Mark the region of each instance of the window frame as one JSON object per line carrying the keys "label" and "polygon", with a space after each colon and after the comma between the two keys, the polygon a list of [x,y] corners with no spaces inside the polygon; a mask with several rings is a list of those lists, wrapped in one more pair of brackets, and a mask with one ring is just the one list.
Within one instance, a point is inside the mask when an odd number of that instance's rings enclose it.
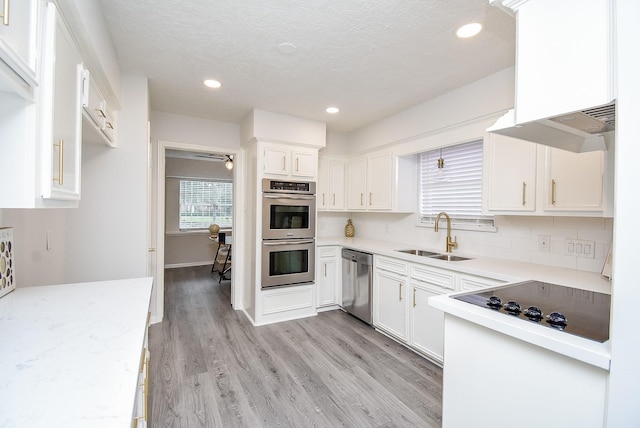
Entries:
{"label": "window frame", "polygon": [[[485,161],[484,156],[484,143],[483,138],[476,138],[437,147],[417,153],[418,165],[418,191],[417,199],[418,213],[416,226],[434,228],[437,213],[444,211],[451,215],[451,225],[453,229],[462,230],[495,232],[494,215],[483,212],[484,182],[483,165]],[[455,210],[447,210],[446,204],[442,209],[438,208],[427,213],[423,210],[427,202],[422,200],[429,196],[424,193],[424,185],[430,183],[437,168],[437,160],[434,156],[440,157],[440,152],[445,160],[444,168],[447,169],[447,157],[455,165],[453,171],[465,162],[464,157],[468,156],[475,157],[480,156],[479,166],[476,159],[472,165],[475,182],[471,186],[468,184],[452,185],[454,191],[464,189],[474,193],[474,198],[475,203],[473,207],[477,210],[473,216],[464,216],[456,215]],[[476,144],[475,152],[466,152],[461,146]],[[430,171],[423,171],[424,165],[429,162]],[[463,150],[456,155],[452,154],[457,148]],[[428,153],[430,159],[422,160]]]}
{"label": "window frame", "polygon": [[[216,178],[186,177],[178,177],[178,232],[189,233],[208,230],[209,225],[213,223],[219,224],[221,229],[231,229],[233,224],[233,201],[234,197],[233,180]],[[212,215],[210,220],[206,224],[202,223],[201,225],[190,227],[183,223],[183,213],[182,208],[184,204],[182,203],[183,197],[183,182],[215,183],[226,184],[230,185],[229,202],[221,205],[227,207],[229,222],[227,223],[220,222],[215,215]],[[212,204],[212,213],[215,214],[215,204]]]}

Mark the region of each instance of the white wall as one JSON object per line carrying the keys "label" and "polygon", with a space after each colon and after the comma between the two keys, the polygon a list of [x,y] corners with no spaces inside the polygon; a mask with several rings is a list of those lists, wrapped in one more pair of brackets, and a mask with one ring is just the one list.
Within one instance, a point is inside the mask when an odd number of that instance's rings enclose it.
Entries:
{"label": "white wall", "polygon": [[349,153],[358,153],[377,147],[416,138],[420,136],[458,124],[507,110],[513,107],[515,82],[514,77],[514,68],[511,67],[463,87],[369,125],[349,134]]}
{"label": "white wall", "polygon": [[[17,286],[27,286],[126,278],[147,276],[147,151],[148,93],[146,78],[123,75],[123,103],[118,122],[118,148],[113,149],[103,145],[83,143],[81,200],[77,209],[58,209],[2,210],[2,225],[14,227],[16,278]],[[46,245],[48,233],[49,239],[49,250]]]}
{"label": "white wall", "polygon": [[66,280],[72,282],[141,277],[147,275],[147,234],[148,230],[147,209],[148,105],[148,87],[146,78],[122,75],[122,108],[118,117],[117,135],[118,147],[113,149],[102,145],[84,144],[83,149],[82,182],[82,197],[79,208],[67,211],[66,228],[67,249],[66,254]]}
{"label": "white wall", "polygon": [[240,148],[239,124],[235,123],[210,120],[203,119],[155,111],[151,111],[151,138],[152,144],[156,144],[158,140],[180,143],[217,147]]}
{"label": "white wall", "polygon": [[640,15],[640,3],[635,0],[618,0],[616,4],[618,56],[617,72],[618,96],[616,129],[616,164],[615,215],[616,221],[614,235],[611,333],[610,345],[612,359],[609,382],[607,427],[620,427],[637,425],[640,418],[640,407],[637,402],[640,395],[640,341],[638,340],[636,312],[640,300],[638,248],[640,237],[637,218],[640,211],[640,200],[638,196],[640,145],[639,137],[640,133],[640,79],[640,58],[637,54],[637,28]]}
{"label": "white wall", "polygon": [[[3,209],[0,218],[0,227],[12,227],[14,239],[14,262],[16,287],[57,284],[65,282],[65,243],[66,239],[65,232],[66,216],[67,210],[63,209]],[[46,245],[48,235],[49,241],[49,249]]]}
{"label": "white wall", "polygon": [[[190,232],[179,232],[179,179],[175,177],[216,178],[220,179],[233,180],[233,172],[227,169],[222,162],[214,162],[203,160],[172,158],[167,157],[165,167],[166,178],[165,185],[165,229],[167,233],[165,240],[165,267],[179,267],[211,264],[218,245],[210,240],[208,231]],[[230,230],[225,231],[231,236]]]}

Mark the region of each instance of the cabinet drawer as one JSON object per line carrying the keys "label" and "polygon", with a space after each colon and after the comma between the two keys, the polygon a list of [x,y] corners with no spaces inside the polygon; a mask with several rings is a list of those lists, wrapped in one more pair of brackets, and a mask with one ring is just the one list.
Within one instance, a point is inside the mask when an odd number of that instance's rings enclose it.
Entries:
{"label": "cabinet drawer", "polygon": [[321,257],[336,257],[336,248],[335,246],[331,246],[329,247],[317,247],[317,254]]}
{"label": "cabinet drawer", "polygon": [[404,276],[408,276],[409,267],[408,263],[398,259],[395,259],[382,256],[376,256],[375,259],[376,268],[388,271],[397,273]]}
{"label": "cabinet drawer", "polygon": [[455,290],[455,274],[451,272],[434,268],[415,265],[411,267],[411,278],[420,281],[430,283],[449,290]]}
{"label": "cabinet drawer", "polygon": [[499,280],[484,277],[468,276],[460,276],[459,280],[460,282],[460,287],[461,291],[482,289],[500,285],[506,282]]}

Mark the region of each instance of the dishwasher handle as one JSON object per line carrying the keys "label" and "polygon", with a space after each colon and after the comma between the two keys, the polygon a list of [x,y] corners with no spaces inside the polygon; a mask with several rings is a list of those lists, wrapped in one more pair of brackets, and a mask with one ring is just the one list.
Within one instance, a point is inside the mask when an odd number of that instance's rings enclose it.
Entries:
{"label": "dishwasher handle", "polygon": [[342,259],[352,261],[360,265],[373,266],[373,255],[369,253],[365,253],[363,252],[350,249],[342,249]]}

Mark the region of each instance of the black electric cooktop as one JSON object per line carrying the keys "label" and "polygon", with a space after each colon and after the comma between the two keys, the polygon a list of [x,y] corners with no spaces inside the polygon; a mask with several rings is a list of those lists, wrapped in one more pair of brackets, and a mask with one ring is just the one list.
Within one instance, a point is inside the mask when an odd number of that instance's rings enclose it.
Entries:
{"label": "black electric cooktop", "polygon": [[583,337],[603,343],[609,339],[610,303],[610,295],[602,293],[537,281],[527,281],[519,283],[450,297],[485,308],[507,316],[513,316],[525,322],[531,322],[549,328]]}

